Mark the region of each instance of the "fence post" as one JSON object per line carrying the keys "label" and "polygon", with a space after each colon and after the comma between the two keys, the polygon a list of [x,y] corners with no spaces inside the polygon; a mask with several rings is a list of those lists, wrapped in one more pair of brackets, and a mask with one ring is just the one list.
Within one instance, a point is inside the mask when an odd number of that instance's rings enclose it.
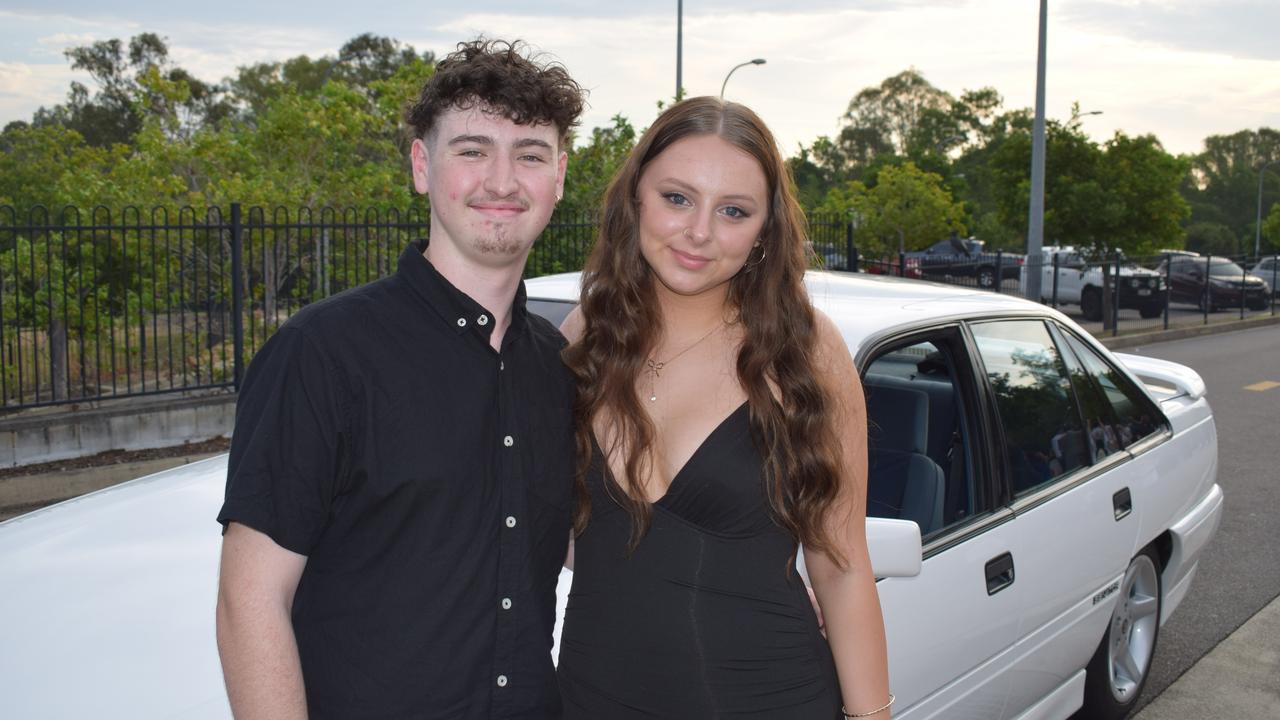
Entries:
{"label": "fence post", "polygon": [[846,271],[852,272],[856,272],[857,267],[854,244],[854,234],[852,217],[845,224]]}
{"label": "fence post", "polygon": [[1171,254],[1166,254],[1164,263],[1166,271],[1164,278],[1164,284],[1165,288],[1164,295],[1163,327],[1164,331],[1169,329],[1169,314],[1171,298],[1171,269],[1173,258]]}
{"label": "fence post", "polygon": [[[1052,258],[1052,266],[1053,272],[1052,283],[1051,306],[1057,310],[1057,305],[1059,289],[1060,254],[1054,250]],[[1042,272],[1042,259],[1035,269],[1038,272]],[[1034,298],[1038,303],[1042,298]]]}
{"label": "fence post", "polygon": [[1003,280],[1003,272],[1002,268],[1003,262],[1003,250],[998,248],[996,255],[994,275],[993,284],[993,288],[996,293],[1000,293]]}
{"label": "fence post", "polygon": [[240,203],[231,203],[232,280],[232,320],[234,353],[233,368],[233,377],[234,389],[239,392],[243,378],[244,346],[243,302],[243,229]]}
{"label": "fence post", "polygon": [[1276,298],[1280,291],[1276,284],[1277,278],[1277,274],[1280,273],[1280,255],[1273,256],[1272,268],[1273,266],[1273,274],[1271,286],[1272,296],[1270,300],[1271,308],[1271,315],[1276,315]]}
{"label": "fence post", "polygon": [[905,272],[905,253],[901,251],[898,254],[898,261],[899,277],[904,278],[906,277]]}
{"label": "fence post", "polygon": [[1208,316],[1212,303],[1211,285],[1209,282],[1209,273],[1211,265],[1212,254],[1207,254],[1205,260],[1205,269],[1203,281],[1202,295],[1203,301],[1203,324],[1208,324]]}
{"label": "fence post", "polygon": [[1242,271],[1240,291],[1240,320],[1244,320],[1247,301],[1247,292],[1248,286],[1247,282],[1248,272],[1246,268],[1247,262],[1247,258],[1242,260],[1241,267]]}
{"label": "fence post", "polygon": [[1119,314],[1120,306],[1121,276],[1122,254],[1117,250],[1115,254],[1114,275],[1112,286],[1112,308],[1111,312],[1112,324],[1112,337],[1118,336]]}

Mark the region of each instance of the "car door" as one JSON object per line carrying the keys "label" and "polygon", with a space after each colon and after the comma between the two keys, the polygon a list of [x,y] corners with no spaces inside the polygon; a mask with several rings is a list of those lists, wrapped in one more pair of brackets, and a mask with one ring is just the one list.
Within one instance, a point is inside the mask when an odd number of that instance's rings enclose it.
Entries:
{"label": "car door", "polygon": [[904,719],[990,720],[1000,715],[1008,691],[1007,652],[1017,636],[1021,586],[1007,563],[1012,513],[1001,506],[992,482],[988,411],[978,392],[979,382],[960,327],[954,324],[881,341],[861,361],[869,424],[868,516],[912,519],[921,525],[925,556],[918,577],[882,579],[878,584],[888,643],[890,672],[898,699],[893,717]]}
{"label": "car door", "polygon": [[1041,319],[1012,319],[971,324],[970,330],[995,400],[1001,438],[1003,470],[1010,489],[1009,509],[1013,514],[1008,539],[1022,591],[1018,637],[1010,651],[1009,694],[1003,717],[1014,717],[1059,688],[1067,695],[1073,693],[1072,682],[1082,687],[1083,669],[1103,635],[1118,583],[1131,557],[1139,528],[1126,478],[1127,445],[1133,442],[1133,432],[1122,429],[1110,404],[1057,327]]}

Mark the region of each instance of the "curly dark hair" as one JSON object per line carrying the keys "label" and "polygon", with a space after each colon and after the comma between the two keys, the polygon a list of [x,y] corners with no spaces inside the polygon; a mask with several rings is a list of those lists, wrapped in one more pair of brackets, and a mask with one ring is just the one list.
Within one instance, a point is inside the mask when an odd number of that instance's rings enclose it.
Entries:
{"label": "curly dark hair", "polygon": [[570,133],[585,105],[585,92],[559,62],[541,62],[540,56],[526,53],[526,44],[519,41],[481,40],[459,43],[457,50],[435,64],[435,73],[424,85],[416,101],[406,109],[404,118],[417,138],[428,139],[440,114],[451,109],[467,110],[479,105],[495,111],[518,125],[549,123],[555,125],[562,146],[568,142]]}
{"label": "curly dark hair", "polygon": [[[591,503],[585,480],[591,466],[593,422],[601,412],[614,417],[624,455],[624,477],[618,481],[627,494],[618,500],[632,517],[632,549],[648,529],[652,510],[645,498],[644,480],[651,467],[655,429],[639,402],[635,386],[662,327],[652,272],[640,251],[638,186],[648,163],[682,138],[716,135],[757,160],[764,174],[771,199],[760,239],[766,253],[750,272],[740,272],[731,280],[728,299],[746,331],[736,362],[737,378],[747,393],[753,437],[766,458],[763,481],[773,514],[781,526],[806,547],[830,552],[838,563],[843,564],[824,523],[839,494],[840,443],[816,364],[817,319],[802,281],[809,263],[806,221],[795,195],[792,177],[766,124],[746,106],[712,97],[695,97],[669,107],[644,134],[608,188],[603,205],[599,235],[584,270],[580,300],[584,327],[582,336],[562,353],[579,389],[574,406],[578,460],[574,528],[580,535],[589,520]],[[775,399],[770,382],[780,391]]]}

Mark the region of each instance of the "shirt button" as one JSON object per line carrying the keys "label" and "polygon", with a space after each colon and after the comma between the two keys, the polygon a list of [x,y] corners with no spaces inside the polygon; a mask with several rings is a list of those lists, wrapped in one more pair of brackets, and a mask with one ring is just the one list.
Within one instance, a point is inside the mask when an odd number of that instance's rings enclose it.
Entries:
{"label": "shirt button", "polygon": [[505,675],[499,675],[496,680],[498,687],[505,687],[509,681]]}
{"label": "shirt button", "polygon": [[483,326],[487,325],[489,318],[485,315],[480,315],[477,320],[479,325]]}
{"label": "shirt button", "polygon": [[512,447],[514,443],[514,440],[512,436],[509,435],[504,437],[503,441],[504,447]]}
{"label": "shirt button", "polygon": [[501,606],[503,610],[510,610],[512,607],[512,602],[510,598],[502,598],[501,602]]}
{"label": "shirt button", "polygon": [[501,371],[505,370],[505,363],[502,361],[500,361],[499,370]]}
{"label": "shirt button", "polygon": [[515,516],[508,516],[505,521],[506,526],[509,528],[514,528],[517,523]]}
{"label": "shirt button", "polygon": [[465,318],[458,318],[457,323],[458,327],[465,327],[467,323]]}

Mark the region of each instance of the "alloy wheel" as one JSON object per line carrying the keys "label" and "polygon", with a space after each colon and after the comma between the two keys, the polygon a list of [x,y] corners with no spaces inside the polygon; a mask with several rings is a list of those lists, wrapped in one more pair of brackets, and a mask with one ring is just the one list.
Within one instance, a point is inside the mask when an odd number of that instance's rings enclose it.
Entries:
{"label": "alloy wheel", "polygon": [[1117,701],[1123,703],[1130,702],[1141,687],[1148,671],[1153,656],[1159,620],[1159,581],[1156,568],[1150,557],[1139,554],[1128,568],[1120,587],[1120,597],[1112,614],[1109,640],[1108,665],[1111,692]]}

